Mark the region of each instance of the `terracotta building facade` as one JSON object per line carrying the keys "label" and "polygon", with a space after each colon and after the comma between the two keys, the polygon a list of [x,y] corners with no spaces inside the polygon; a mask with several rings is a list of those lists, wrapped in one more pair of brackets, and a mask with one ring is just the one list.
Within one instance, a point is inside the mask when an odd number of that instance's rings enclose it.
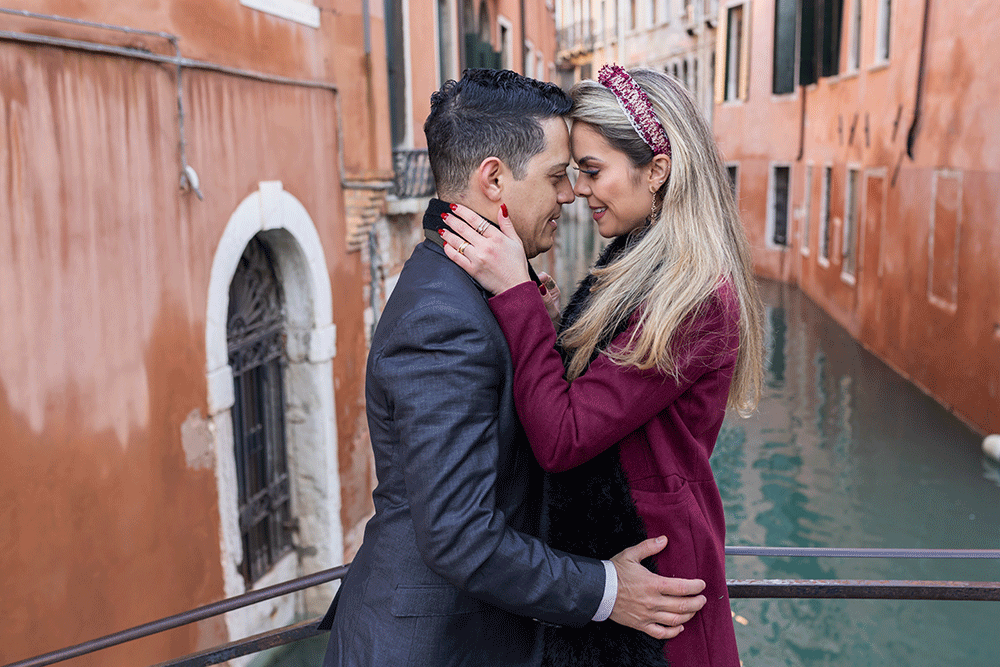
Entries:
{"label": "terracotta building facade", "polygon": [[[374,477],[362,392],[368,340],[402,263],[421,239],[419,217],[433,192],[422,131],[431,93],[467,66],[509,67],[547,80],[554,77],[555,27],[552,5],[514,0],[163,0],[141,3],[9,0],[0,11],[0,243],[6,260],[0,263],[0,527],[6,545],[0,561],[0,663],[19,660],[350,561],[371,511]],[[334,594],[330,584],[101,652],[73,664],[111,665],[151,664],[321,614]]]}
{"label": "terracotta building facade", "polygon": [[[0,39],[0,248],[0,438],[2,449],[0,530],[6,544],[0,560],[0,663],[29,657],[344,562],[352,530],[369,516],[374,481],[364,419],[363,391],[369,275],[364,249],[365,225],[382,213],[392,178],[384,41],[362,37],[385,31],[378,3],[283,0],[5,2]],[[321,612],[333,593],[329,585],[96,654],[79,664],[123,665],[151,664]]]}
{"label": "terracotta building facade", "polygon": [[862,343],[982,433],[1000,432],[1000,227],[1000,141],[997,136],[1000,53],[993,45],[995,6],[985,0],[956,5],[939,0],[728,0],[720,3],[717,32],[715,133],[727,159],[759,274],[797,284]]}

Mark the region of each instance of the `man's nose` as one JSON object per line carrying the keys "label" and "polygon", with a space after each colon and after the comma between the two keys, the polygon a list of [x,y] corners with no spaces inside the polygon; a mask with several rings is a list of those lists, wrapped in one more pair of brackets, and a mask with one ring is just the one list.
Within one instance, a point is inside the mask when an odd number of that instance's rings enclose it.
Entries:
{"label": "man's nose", "polygon": [[557,201],[561,204],[568,204],[575,200],[574,187],[569,183],[568,179],[564,179],[564,183],[560,187],[558,192]]}

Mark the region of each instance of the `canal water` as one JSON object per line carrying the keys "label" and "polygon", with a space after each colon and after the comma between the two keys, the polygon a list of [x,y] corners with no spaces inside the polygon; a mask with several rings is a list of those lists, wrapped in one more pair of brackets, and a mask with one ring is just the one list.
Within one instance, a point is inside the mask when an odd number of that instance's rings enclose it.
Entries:
{"label": "canal water", "polygon": [[[853,341],[847,333],[797,289],[763,281],[768,341],[765,387],[758,411],[748,420],[732,414],[723,427],[712,463],[723,497],[728,524],[727,544],[783,547],[843,547],[1000,549],[1000,466],[981,454],[981,437]],[[1000,667],[1000,602],[837,600],[732,600],[738,641],[744,667]],[[1000,561],[975,561],[729,557],[728,578],[839,579],[1000,580]],[[260,657],[253,663],[300,667],[320,665],[325,635]]]}
{"label": "canal water", "polygon": [[[712,462],[725,504],[728,544],[785,547],[843,547],[1000,549],[1000,466],[981,452],[981,437],[851,339],[843,329],[795,288],[763,282],[768,340],[765,386],[758,412],[747,420],[732,414],[723,427]],[[1000,602],[836,600],[732,600],[743,666],[1000,667]],[[1000,580],[999,561],[728,557],[728,578],[834,579]]]}

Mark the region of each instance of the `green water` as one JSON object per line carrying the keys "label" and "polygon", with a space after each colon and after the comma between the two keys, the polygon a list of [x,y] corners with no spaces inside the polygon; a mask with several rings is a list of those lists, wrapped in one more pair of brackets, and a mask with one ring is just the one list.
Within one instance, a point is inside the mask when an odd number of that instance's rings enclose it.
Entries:
{"label": "green water", "polygon": [[[723,428],[712,462],[725,504],[729,545],[1000,549],[1000,466],[981,453],[981,437],[858,345],[838,325],[796,289],[763,282],[769,347],[764,393],[757,413],[747,420],[731,415]],[[735,625],[744,666],[815,666],[1000,666],[1000,602],[832,600],[732,600],[733,611],[746,622]],[[1000,580],[1000,561],[729,557],[727,564],[729,578]]]}

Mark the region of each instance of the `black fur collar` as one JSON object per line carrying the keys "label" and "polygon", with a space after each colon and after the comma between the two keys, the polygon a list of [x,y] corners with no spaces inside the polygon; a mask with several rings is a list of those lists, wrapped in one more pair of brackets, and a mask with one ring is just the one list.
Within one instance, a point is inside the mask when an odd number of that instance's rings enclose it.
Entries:
{"label": "black fur collar", "polygon": [[[546,496],[549,545],[562,550],[607,560],[624,549],[646,539],[645,527],[632,499],[619,456],[619,447],[615,445],[586,463],[566,472],[546,475]],[[590,623],[582,628],[546,627],[543,667],[666,667],[668,663],[664,655],[664,642],[609,620],[601,623]],[[560,328],[562,332],[574,323],[587,305],[595,278],[590,273],[580,284],[565,309]],[[604,251],[595,266],[605,266],[634,244],[637,237],[617,237]],[[599,347],[604,348],[621,331],[612,331]],[[643,564],[655,572],[652,560],[647,559]],[[627,326],[627,319],[616,328],[622,330]]]}

